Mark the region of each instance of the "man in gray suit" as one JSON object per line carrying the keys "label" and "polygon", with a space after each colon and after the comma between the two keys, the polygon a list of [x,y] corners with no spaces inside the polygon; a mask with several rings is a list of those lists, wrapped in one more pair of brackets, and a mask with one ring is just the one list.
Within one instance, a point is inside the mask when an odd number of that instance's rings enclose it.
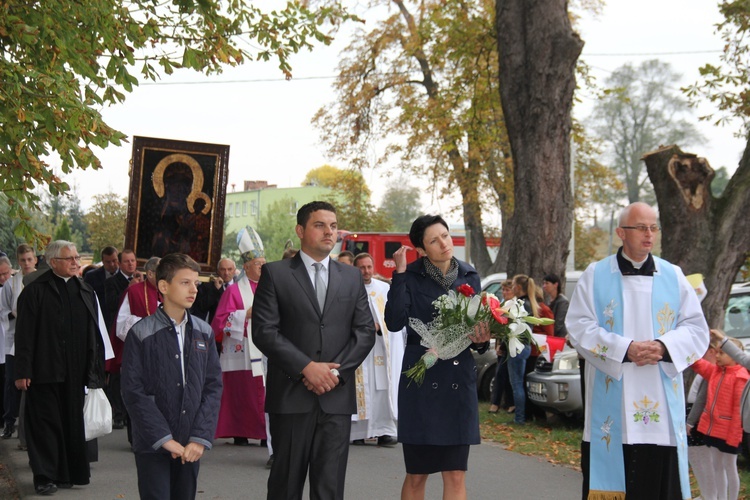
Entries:
{"label": "man in gray suit", "polygon": [[356,268],[339,264],[328,257],[337,240],[337,222],[335,208],[328,203],[316,201],[307,204],[298,211],[296,232],[301,242],[301,250],[294,258],[264,265],[255,297],[252,314],[252,337],[255,344],[268,358],[268,369],[265,410],[269,415],[275,458],[268,480],[268,500],[301,499],[308,467],[310,471],[310,498],[315,499],[343,499],[351,420],[356,408],[353,374],[374,345],[375,331],[361,275]]}

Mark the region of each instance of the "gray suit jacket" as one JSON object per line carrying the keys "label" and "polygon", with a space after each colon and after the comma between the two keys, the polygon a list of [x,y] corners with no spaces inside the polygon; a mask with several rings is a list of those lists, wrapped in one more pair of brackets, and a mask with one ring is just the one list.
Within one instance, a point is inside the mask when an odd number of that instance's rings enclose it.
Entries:
{"label": "gray suit jacket", "polygon": [[[323,412],[331,414],[352,414],[356,412],[354,372],[374,346],[375,330],[361,274],[357,268],[330,261],[326,301],[324,311],[320,311],[311,280],[299,254],[293,258],[264,265],[253,303],[252,338],[255,344],[268,358],[268,369],[265,410],[269,413],[304,413],[313,410],[317,397]],[[317,396],[302,384],[301,372],[310,361],[340,363],[339,370],[343,383],[330,392]]]}

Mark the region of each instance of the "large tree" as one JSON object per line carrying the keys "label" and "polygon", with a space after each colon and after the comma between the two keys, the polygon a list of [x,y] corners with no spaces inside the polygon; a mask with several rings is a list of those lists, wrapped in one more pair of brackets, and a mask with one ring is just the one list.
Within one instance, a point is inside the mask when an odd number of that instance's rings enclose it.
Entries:
{"label": "large tree", "polygon": [[483,219],[484,209],[509,213],[513,203],[510,152],[506,138],[499,98],[497,75],[498,64],[493,1],[433,0],[419,1],[380,0],[371,2],[372,11],[387,13],[384,17],[359,30],[343,55],[335,85],[339,97],[314,118],[322,128],[321,134],[333,154],[350,160],[357,166],[384,166],[396,162],[408,176],[429,180],[426,188],[442,196],[452,194],[460,196],[465,227],[471,236],[471,260],[481,273],[491,272],[492,261],[486,247]]}
{"label": "large tree", "polygon": [[122,251],[125,237],[125,222],[127,214],[127,206],[125,198],[120,197],[112,192],[95,195],[93,205],[85,217],[90,233],[89,243],[94,251],[95,259],[99,256],[102,249],[107,246],[114,246]]}
{"label": "large tree", "polygon": [[720,326],[723,320],[723,309],[727,302],[732,282],[742,266],[750,261],[750,129],[750,93],[746,91],[750,83],[750,22],[750,3],[736,0],[720,2],[719,10],[724,19],[716,26],[724,42],[720,63],[704,65],[700,70],[702,79],[684,90],[694,104],[705,98],[716,106],[716,111],[702,116],[701,120],[709,120],[716,125],[728,125],[739,122],[738,134],[746,139],[745,149],[737,167],[719,196],[714,194],[709,186],[715,174],[706,160],[672,147],[660,149],[646,158],[649,175],[656,191],[664,233],[662,245],[665,257],[682,266],[687,273],[702,272],[706,278],[708,293],[702,305],[710,326]]}
{"label": "large tree", "polygon": [[221,72],[223,67],[237,65],[246,61],[276,59],[281,70],[290,78],[289,56],[317,41],[330,42],[330,36],[323,32],[325,22],[345,17],[335,1],[321,0],[315,9],[307,7],[308,2],[289,2],[281,9],[266,13],[249,0],[176,0],[169,2],[146,0],[89,0],[85,2],[5,0],[0,7],[0,191],[7,195],[12,217],[20,219],[15,233],[28,240],[37,236],[29,224],[28,208],[38,204],[39,196],[36,186],[41,185],[53,196],[64,194],[70,189],[60,176],[74,169],[98,168],[101,164],[90,148],[121,144],[126,136],[105,123],[100,113],[103,106],[122,102],[140,79],[153,80],[172,73],[175,68],[187,68],[208,74]]}
{"label": "large tree", "polygon": [[294,200],[290,197],[285,197],[273,203],[265,210],[256,228],[263,243],[265,252],[266,260],[269,262],[281,260],[287,241],[291,240],[294,245],[298,246],[298,238],[295,233],[296,221],[296,213],[290,213],[289,207],[294,205]]}
{"label": "large tree", "polygon": [[388,183],[386,190],[381,201],[379,210],[389,221],[393,231],[402,232],[409,232],[412,223],[422,212],[419,189],[409,184],[405,178],[401,177]]}
{"label": "large tree", "polygon": [[663,227],[662,254],[664,258],[681,267],[686,274],[703,273],[708,293],[702,305],[710,327],[722,327],[724,307],[727,303],[732,283],[750,251],[750,150],[750,143],[743,154],[738,168],[720,196],[713,196],[710,185],[715,173],[706,159],[681,151],[677,146],[668,146],[647,154],[645,160],[649,176],[653,184],[659,204],[660,221]]}
{"label": "large tree", "polygon": [[324,198],[337,208],[337,220],[339,228],[354,231],[387,231],[391,229],[388,219],[374,207],[371,201],[371,192],[359,170],[355,168],[347,169],[342,169],[328,165],[324,165],[308,172],[302,185],[313,184],[330,188],[331,194]]}
{"label": "large tree", "polygon": [[573,31],[567,10],[568,0],[496,0],[497,28],[500,66],[500,92],[507,131],[513,157],[514,211],[503,230],[503,239],[509,242],[508,274],[523,273],[538,278],[549,272],[564,274],[572,228],[574,203],[570,182],[570,159],[571,113],[576,85],[575,68],[584,43]]}
{"label": "large tree", "polygon": [[681,75],[674,72],[669,64],[658,60],[649,60],[636,67],[628,63],[615,70],[605,81],[606,91],[596,103],[590,119],[594,132],[607,146],[607,155],[613,168],[619,173],[625,184],[627,198],[630,203],[650,198],[652,191],[642,160],[642,156],[660,145],[677,144],[697,145],[703,142],[703,138],[688,118],[689,109],[687,100],[677,92],[672,90],[679,82]]}

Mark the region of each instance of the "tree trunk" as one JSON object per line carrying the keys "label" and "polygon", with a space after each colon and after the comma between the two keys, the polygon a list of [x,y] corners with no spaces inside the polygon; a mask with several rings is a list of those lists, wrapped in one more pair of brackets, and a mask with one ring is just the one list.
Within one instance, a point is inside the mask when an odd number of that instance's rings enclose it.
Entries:
{"label": "tree trunk", "polygon": [[710,185],[715,173],[706,159],[682,151],[676,146],[666,146],[643,156],[658,201],[660,221],[663,229],[661,246],[663,258],[681,267],[685,274],[702,273],[708,292],[702,305],[709,327],[723,328],[724,310],[732,284],[750,249],[750,143],[748,143],[737,170],[729,182],[721,197],[715,197],[711,194]]}
{"label": "tree trunk", "polygon": [[500,61],[500,89],[504,115],[514,162],[514,210],[503,233],[504,243],[508,243],[508,274],[526,273],[539,281],[546,272],[564,275],[573,222],[573,201],[570,183],[570,144],[572,100],[575,87],[575,66],[584,43],[572,29],[565,0],[496,0],[496,20]]}

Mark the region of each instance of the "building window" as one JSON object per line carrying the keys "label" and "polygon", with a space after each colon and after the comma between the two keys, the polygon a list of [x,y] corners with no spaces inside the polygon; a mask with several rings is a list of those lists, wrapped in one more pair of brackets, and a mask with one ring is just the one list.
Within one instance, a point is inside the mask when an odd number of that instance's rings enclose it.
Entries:
{"label": "building window", "polygon": [[240,204],[238,201],[236,204],[235,202],[235,207],[234,216],[237,217],[240,215]]}
{"label": "building window", "polygon": [[227,217],[231,217],[232,215],[232,203],[228,203],[227,206]]}
{"label": "building window", "polygon": [[258,206],[257,208],[257,203],[255,200],[251,200],[250,203],[250,212],[251,216],[257,216],[257,212]]}
{"label": "building window", "polygon": [[298,206],[298,202],[297,201],[293,201],[290,205],[290,215],[296,215],[297,212],[299,208]]}
{"label": "building window", "polygon": [[247,201],[243,201],[242,204],[242,214],[243,216],[247,216]]}

